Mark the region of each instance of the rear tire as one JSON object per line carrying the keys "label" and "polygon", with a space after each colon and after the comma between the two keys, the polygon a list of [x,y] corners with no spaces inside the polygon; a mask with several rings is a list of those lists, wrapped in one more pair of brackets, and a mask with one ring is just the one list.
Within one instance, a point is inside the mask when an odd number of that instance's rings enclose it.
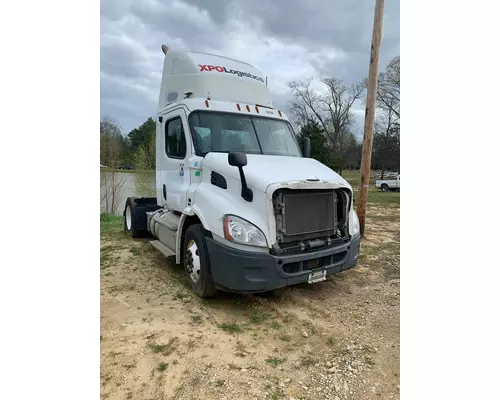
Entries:
{"label": "rear tire", "polygon": [[210,262],[205,237],[205,233],[201,224],[195,224],[188,227],[184,236],[183,261],[185,273],[192,289],[197,295],[203,298],[208,297],[213,297],[217,294],[217,290],[214,285],[210,270]]}
{"label": "rear tire", "polygon": [[127,198],[124,213],[124,231],[129,235],[134,238],[140,237],[142,232],[136,229],[136,214],[134,206],[134,198]]}
{"label": "rear tire", "polygon": [[384,184],[381,185],[381,191],[383,192],[387,192],[389,191],[389,187],[388,185],[384,183]]}

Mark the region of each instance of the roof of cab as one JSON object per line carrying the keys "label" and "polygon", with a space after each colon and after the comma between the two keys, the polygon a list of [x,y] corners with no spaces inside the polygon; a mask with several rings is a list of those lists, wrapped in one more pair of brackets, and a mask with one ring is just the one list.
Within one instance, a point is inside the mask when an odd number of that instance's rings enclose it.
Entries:
{"label": "roof of cab", "polygon": [[255,104],[272,107],[271,96],[264,77],[259,70],[248,63],[221,56],[205,53],[190,51],[171,49],[163,44],[162,49],[165,55],[159,101],[158,106],[158,111],[163,110],[170,103],[179,101],[187,97],[203,99],[209,98],[214,100]]}

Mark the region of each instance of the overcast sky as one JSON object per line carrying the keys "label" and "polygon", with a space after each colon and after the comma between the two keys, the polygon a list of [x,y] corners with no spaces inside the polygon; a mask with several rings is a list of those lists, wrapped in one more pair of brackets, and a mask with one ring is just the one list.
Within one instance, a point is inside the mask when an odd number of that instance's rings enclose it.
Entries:
{"label": "overcast sky", "polygon": [[[285,110],[290,93],[286,85],[287,81],[314,76],[334,76],[350,83],[360,80],[367,76],[375,0],[253,0],[101,0],[101,64],[100,68],[101,90],[101,114],[114,118],[120,123],[125,134],[156,114],[164,55],[161,50],[161,45],[218,54],[246,61],[255,66],[268,78],[268,85],[272,93],[274,106]],[[385,0],[383,38],[379,68],[383,69],[388,62],[400,53],[400,35],[399,0]],[[356,112],[358,119],[358,135],[362,132],[364,106],[358,103]]]}

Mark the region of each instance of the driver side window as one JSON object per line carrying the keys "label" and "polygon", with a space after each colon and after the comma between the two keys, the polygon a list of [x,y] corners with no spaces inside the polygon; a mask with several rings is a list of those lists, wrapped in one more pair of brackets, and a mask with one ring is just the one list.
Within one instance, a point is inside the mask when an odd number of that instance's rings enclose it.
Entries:
{"label": "driver side window", "polygon": [[184,159],[186,155],[186,140],[181,118],[177,117],[173,119],[166,122],[165,131],[165,150],[168,157],[171,158]]}

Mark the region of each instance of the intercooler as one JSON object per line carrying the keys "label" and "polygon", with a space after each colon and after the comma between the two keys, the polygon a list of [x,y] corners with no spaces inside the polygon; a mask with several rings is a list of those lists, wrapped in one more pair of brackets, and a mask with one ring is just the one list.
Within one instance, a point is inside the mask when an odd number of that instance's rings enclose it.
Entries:
{"label": "intercooler", "polygon": [[321,237],[335,237],[338,229],[337,203],[338,199],[337,193],[333,190],[300,190],[282,189],[274,193],[273,200],[275,213],[278,242],[283,244],[286,243],[314,239]]}

